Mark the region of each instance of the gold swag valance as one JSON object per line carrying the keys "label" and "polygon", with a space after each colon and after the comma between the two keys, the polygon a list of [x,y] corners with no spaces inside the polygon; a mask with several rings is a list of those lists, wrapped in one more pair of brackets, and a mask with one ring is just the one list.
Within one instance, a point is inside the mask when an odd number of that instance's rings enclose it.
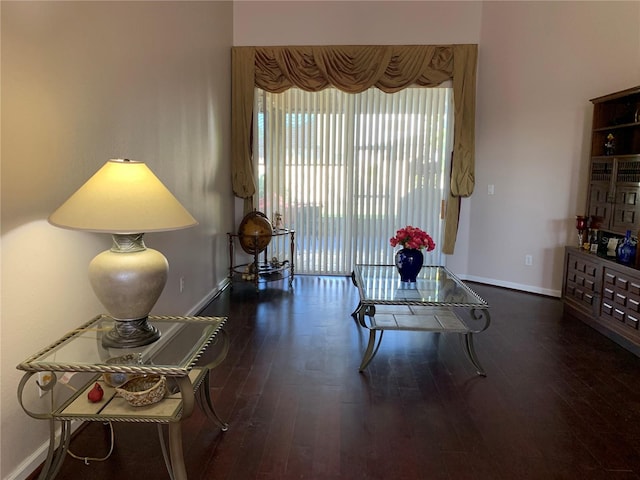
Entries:
{"label": "gold swag valance", "polygon": [[232,47],[232,184],[235,195],[246,200],[245,205],[249,209],[256,190],[252,158],[252,127],[254,96],[254,87],[277,93],[294,86],[307,91],[318,91],[328,87],[334,87],[349,93],[359,93],[371,87],[390,93],[412,86],[434,87],[450,79],[453,85],[455,117],[454,140],[449,197],[446,211],[443,253],[452,254],[455,246],[461,197],[472,195],[474,184],[475,100],[476,79],[477,45],[465,45],[353,46],[247,47]]}

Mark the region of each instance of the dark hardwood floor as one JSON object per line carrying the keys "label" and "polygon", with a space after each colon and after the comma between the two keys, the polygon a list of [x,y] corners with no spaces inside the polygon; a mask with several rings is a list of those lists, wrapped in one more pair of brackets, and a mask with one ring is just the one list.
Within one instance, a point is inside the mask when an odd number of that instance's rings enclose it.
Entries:
{"label": "dark hardwood floor", "polygon": [[[472,287],[491,304],[492,325],[476,338],[476,350],[488,377],[477,377],[456,335],[387,331],[377,356],[363,375],[357,372],[367,337],[350,316],[359,300],[349,277],[296,276],[293,291],[283,283],[272,283],[257,296],[250,285],[238,284],[222,293],[202,314],[227,316],[231,347],[227,359],[212,375],[212,394],[219,414],[229,421],[230,429],[223,433],[197,410],[184,426],[185,457],[189,479],[267,480],[296,479],[431,479],[640,479],[640,360],[578,320],[563,317],[561,300],[472,283]],[[114,424],[116,447],[108,461],[85,463],[67,457],[58,479],[130,480],[167,478],[154,424]],[[70,447],[78,455],[103,456],[109,446],[109,427],[95,422],[79,430]]]}

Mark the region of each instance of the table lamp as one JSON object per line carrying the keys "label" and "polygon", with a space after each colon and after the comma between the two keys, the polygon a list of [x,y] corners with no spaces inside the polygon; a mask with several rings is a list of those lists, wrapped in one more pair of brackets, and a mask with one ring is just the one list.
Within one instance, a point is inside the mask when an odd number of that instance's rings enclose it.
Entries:
{"label": "table lamp", "polygon": [[111,249],[97,255],[91,262],[89,268],[89,280],[97,297],[115,321],[114,328],[101,337],[104,347],[131,348],[149,344],[160,338],[160,332],[148,322],[148,315],[158,299],[166,283],[168,272],[168,261],[162,253],[146,247],[143,240],[144,233],[175,230],[193,226],[198,223],[144,163],[125,159],[111,159],[49,217],[49,222],[57,227],[94,232],[104,232],[112,234],[113,243]]}

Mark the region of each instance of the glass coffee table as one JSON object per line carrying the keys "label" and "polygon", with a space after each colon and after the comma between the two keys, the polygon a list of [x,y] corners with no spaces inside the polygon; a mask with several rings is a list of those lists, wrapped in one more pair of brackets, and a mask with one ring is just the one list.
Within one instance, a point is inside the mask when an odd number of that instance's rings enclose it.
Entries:
{"label": "glass coffee table", "polygon": [[[489,305],[469,287],[443,266],[427,266],[423,267],[415,283],[401,282],[395,265],[356,265],[352,274],[353,283],[358,288],[360,300],[357,308],[352,315],[361,327],[369,330],[369,340],[359,369],[361,373],[374,358],[380,346],[385,330],[410,331],[421,331],[443,333],[456,333],[460,336],[465,353],[476,369],[478,375],[487,376],[477,358],[473,342],[473,336],[487,329],[490,324]],[[463,320],[458,313],[468,311],[469,320]]]}

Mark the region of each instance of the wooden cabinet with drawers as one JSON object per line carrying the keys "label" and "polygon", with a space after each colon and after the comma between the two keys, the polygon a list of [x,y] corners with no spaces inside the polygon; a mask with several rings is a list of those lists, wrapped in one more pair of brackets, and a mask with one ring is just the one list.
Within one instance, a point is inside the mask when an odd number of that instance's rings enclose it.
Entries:
{"label": "wooden cabinet with drawers", "polygon": [[[598,242],[605,250],[610,239],[623,238],[628,230],[633,238],[637,238],[640,231],[640,85],[632,88],[592,99],[593,111],[591,138],[589,179],[585,215],[595,221],[598,216]],[[640,357],[640,247],[636,256],[635,267],[619,264],[612,258],[600,256],[577,247],[566,247],[562,293],[565,312],[584,321]]]}
{"label": "wooden cabinet with drawers", "polygon": [[640,356],[640,270],[619,264],[614,261],[575,247],[566,247],[565,251],[563,293],[564,310],[566,314],[578,318],[593,327],[636,355]]}
{"label": "wooden cabinet with drawers", "polygon": [[601,268],[600,264],[588,256],[579,254],[568,249],[566,256],[565,267],[565,283],[563,291],[564,292],[565,302],[570,302],[577,309],[590,316],[594,314],[598,311],[598,297],[600,289]]}
{"label": "wooden cabinet with drawers", "polygon": [[640,330],[638,329],[640,321],[640,272],[633,272],[634,276],[611,267],[605,266],[603,272],[602,300],[600,310],[599,320],[629,340],[640,343]]}

